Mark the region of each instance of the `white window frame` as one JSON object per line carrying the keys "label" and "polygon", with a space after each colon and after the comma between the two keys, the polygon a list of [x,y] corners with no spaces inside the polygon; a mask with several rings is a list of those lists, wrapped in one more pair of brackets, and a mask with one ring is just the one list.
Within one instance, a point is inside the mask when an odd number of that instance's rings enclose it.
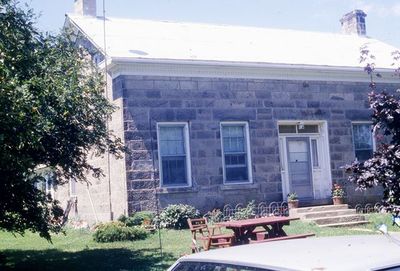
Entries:
{"label": "white window frame", "polygon": [[45,191],[46,195],[51,195],[52,199],[55,199],[55,193],[53,177],[54,177],[53,173],[50,171],[48,172],[46,172],[44,176],[45,182]]}
{"label": "white window frame", "polygon": [[353,125],[364,124],[369,124],[371,128],[372,144],[372,149],[374,153],[376,150],[376,140],[374,132],[372,130],[373,126],[373,122],[371,121],[351,121],[351,132],[352,136],[353,150],[354,157],[357,161],[355,145],[354,132]]}
{"label": "white window frame", "polygon": [[[186,122],[157,122],[157,141],[158,151],[159,169],[160,187],[167,188],[172,188],[191,187],[192,185],[191,161],[190,149],[189,130],[188,123]],[[163,182],[161,153],[160,150],[160,127],[178,127],[176,126],[183,127],[184,135],[184,146],[186,158],[186,184],[178,185],[168,185],[170,184],[164,185]]]}
{"label": "white window frame", "polygon": [[[69,191],[70,197],[75,197],[77,196],[76,189],[77,181],[73,179],[70,179],[69,182]],[[73,182],[74,184],[74,188],[75,192],[73,192]]]}
{"label": "white window frame", "polygon": [[[249,126],[248,122],[244,121],[223,121],[225,122],[220,122],[220,133],[221,151],[222,161],[223,177],[223,181],[224,185],[249,184],[253,184],[252,167],[251,154],[250,141]],[[225,156],[223,142],[223,138],[222,127],[225,126],[239,126],[239,125],[244,127],[245,133],[244,132],[245,140],[245,147],[247,162],[248,180],[246,181],[235,182],[233,181],[226,181],[226,177]]]}

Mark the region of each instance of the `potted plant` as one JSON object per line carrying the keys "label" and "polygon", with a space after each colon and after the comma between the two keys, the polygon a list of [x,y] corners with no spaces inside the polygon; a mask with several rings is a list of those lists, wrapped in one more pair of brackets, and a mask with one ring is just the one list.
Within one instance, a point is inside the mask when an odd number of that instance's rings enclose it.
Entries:
{"label": "potted plant", "polygon": [[343,204],[344,202],[345,192],[342,186],[338,184],[333,184],[332,190],[332,194],[333,204],[336,205]]}
{"label": "potted plant", "polygon": [[287,197],[289,209],[298,208],[299,203],[298,196],[296,193],[297,192],[292,192],[288,194]]}

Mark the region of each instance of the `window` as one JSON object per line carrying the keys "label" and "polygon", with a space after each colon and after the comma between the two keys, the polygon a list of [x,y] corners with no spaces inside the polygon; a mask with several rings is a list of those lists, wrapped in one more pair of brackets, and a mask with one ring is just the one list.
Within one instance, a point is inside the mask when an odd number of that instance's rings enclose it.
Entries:
{"label": "window", "polygon": [[311,139],[311,143],[312,157],[313,167],[315,168],[319,168],[319,159],[318,155],[317,140],[315,139]]}
{"label": "window", "polygon": [[174,267],[173,271],[269,271],[269,269],[259,268],[255,267],[245,266],[234,264],[208,262],[182,261],[175,267]]}
{"label": "window", "polygon": [[367,160],[372,157],[374,148],[373,143],[373,138],[372,134],[371,123],[354,123],[352,124],[353,128],[353,139],[355,154],[356,159],[361,162]]}
{"label": "window", "polygon": [[251,182],[251,174],[250,157],[248,149],[249,148],[248,133],[248,124],[243,122],[239,123],[221,123],[221,135],[223,159],[223,167],[224,179],[226,183],[232,183]]}
{"label": "window", "polygon": [[47,195],[50,195],[53,199],[54,197],[54,190],[55,174],[50,171],[46,170],[39,174],[43,177],[42,178],[39,182],[38,181],[35,185],[37,189],[43,192]]}
{"label": "window", "polygon": [[187,123],[158,123],[158,144],[159,148],[160,174],[161,184],[164,186],[186,186],[190,185],[190,155],[188,143],[188,128]]}
{"label": "window", "polygon": [[70,179],[72,180],[69,180],[70,195],[71,197],[76,196],[76,180]]}
{"label": "window", "polygon": [[300,124],[296,125],[284,124],[283,125],[279,125],[279,133],[299,134],[304,133],[319,133],[319,125],[315,124]]}
{"label": "window", "polygon": [[46,185],[45,190],[46,194],[54,195],[53,194],[53,190],[54,192],[53,185],[53,177],[50,175],[46,175]]}
{"label": "window", "polygon": [[285,139],[281,138],[279,140],[280,147],[279,145],[280,161],[281,170],[285,170],[284,151],[284,140]]}

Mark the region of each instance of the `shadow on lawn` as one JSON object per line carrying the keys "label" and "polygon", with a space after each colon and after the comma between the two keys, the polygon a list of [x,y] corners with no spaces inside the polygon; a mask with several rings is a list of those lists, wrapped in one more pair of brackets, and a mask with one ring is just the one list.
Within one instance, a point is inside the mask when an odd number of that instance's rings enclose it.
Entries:
{"label": "shadow on lawn", "polygon": [[108,270],[141,270],[145,271],[152,270],[166,270],[174,259],[171,254],[164,254],[162,258],[158,249],[149,249],[133,250],[117,248],[111,249],[90,249],[74,252],[62,251],[54,249],[44,250],[39,251],[33,250],[4,250],[0,252],[0,270],[55,270],[59,271],[64,270],[80,270],[89,271],[93,270],[97,271]]}

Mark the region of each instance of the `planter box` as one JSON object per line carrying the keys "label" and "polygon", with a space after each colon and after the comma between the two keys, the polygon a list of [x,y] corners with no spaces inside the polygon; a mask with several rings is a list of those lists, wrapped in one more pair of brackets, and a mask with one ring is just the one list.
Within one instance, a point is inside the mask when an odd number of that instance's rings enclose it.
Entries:
{"label": "planter box", "polygon": [[344,204],[344,198],[342,197],[333,197],[332,200],[333,200],[333,204],[336,205]]}

